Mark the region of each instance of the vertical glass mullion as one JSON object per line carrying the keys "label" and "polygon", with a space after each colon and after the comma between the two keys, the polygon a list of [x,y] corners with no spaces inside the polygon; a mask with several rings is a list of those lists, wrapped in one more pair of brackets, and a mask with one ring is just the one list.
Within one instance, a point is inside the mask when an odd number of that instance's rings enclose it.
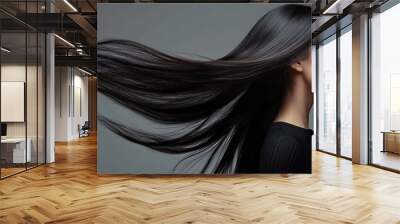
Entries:
{"label": "vertical glass mullion", "polygon": [[367,80],[368,86],[368,91],[367,89],[368,95],[368,101],[367,99],[368,105],[368,116],[367,114],[368,119],[368,123],[367,127],[368,131],[368,160],[368,164],[372,164],[373,163],[372,132],[372,94],[372,87],[371,83],[372,75],[372,59],[371,61],[372,53],[372,21],[371,23],[372,17],[372,13],[370,10],[368,13],[368,30],[367,34],[368,42],[368,51],[367,55],[368,59],[367,65],[368,63],[368,68],[367,72],[368,72],[367,76],[368,82]]}
{"label": "vertical glass mullion", "polygon": [[316,93],[315,95],[316,99],[316,103],[315,107],[316,107],[315,113],[316,119],[316,127],[315,125],[316,131],[316,148],[318,151],[319,147],[319,93],[318,95],[319,91],[319,44],[317,44],[316,47],[316,77],[315,84],[316,82]]}
{"label": "vertical glass mullion", "polygon": [[[38,166],[39,164],[39,30],[37,30],[36,33],[36,162],[35,166]],[[38,16],[39,14],[39,1],[37,0],[36,3],[36,12]]]}
{"label": "vertical glass mullion", "polygon": [[[24,96],[25,94],[24,105],[24,110],[25,130],[25,170],[27,170],[27,162],[28,158],[27,151],[28,146],[27,135],[28,131],[27,127],[28,125],[27,112],[27,83],[28,77],[27,79],[28,69],[28,28],[26,22],[25,24],[25,85],[24,92],[25,90]],[[27,8],[28,10],[27,4],[28,4],[27,0],[25,2],[25,21],[27,21]]]}
{"label": "vertical glass mullion", "polygon": [[341,92],[340,86],[341,82],[341,78],[340,49],[340,41],[341,31],[337,29],[336,36],[336,152],[337,156],[341,156],[341,119],[340,114],[341,110],[340,108],[341,96],[340,98]]}

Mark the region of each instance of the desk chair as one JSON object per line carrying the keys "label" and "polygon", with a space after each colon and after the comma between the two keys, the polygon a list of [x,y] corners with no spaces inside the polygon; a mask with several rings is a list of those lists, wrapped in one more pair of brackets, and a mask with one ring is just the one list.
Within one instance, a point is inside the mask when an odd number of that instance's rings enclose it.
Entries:
{"label": "desk chair", "polygon": [[89,126],[89,121],[85,121],[84,126],[83,124],[81,128],[79,124],[78,126],[79,138],[83,137],[87,137],[89,134],[90,124]]}

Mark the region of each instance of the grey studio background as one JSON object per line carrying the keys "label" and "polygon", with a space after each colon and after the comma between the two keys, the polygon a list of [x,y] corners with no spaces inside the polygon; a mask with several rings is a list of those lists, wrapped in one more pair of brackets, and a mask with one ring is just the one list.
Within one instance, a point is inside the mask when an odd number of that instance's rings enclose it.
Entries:
{"label": "grey studio background", "polygon": [[[268,4],[262,3],[244,4],[236,3],[230,4],[226,3],[222,4],[203,3],[195,4],[176,3],[110,4],[98,4],[98,40],[115,39],[124,39],[133,40],[167,53],[189,57],[203,56],[215,59],[224,55],[233,49],[245,36],[259,18],[280,4]],[[98,127],[98,158],[97,165],[98,173],[105,174],[109,173],[118,174],[169,174],[173,172],[173,168],[184,155],[173,155],[161,153],[131,142],[120,137],[110,131],[99,122]],[[98,92],[98,113],[129,125],[133,125],[142,129],[163,132],[167,128],[160,127],[142,118],[137,114],[114,102]]]}

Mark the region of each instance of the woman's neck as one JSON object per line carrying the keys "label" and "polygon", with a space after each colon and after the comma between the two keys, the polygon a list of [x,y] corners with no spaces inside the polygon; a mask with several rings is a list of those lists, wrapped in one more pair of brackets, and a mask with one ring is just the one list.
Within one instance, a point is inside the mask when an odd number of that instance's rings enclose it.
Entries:
{"label": "woman's neck", "polygon": [[304,128],[308,128],[309,112],[312,106],[313,102],[313,95],[311,90],[311,86],[305,79],[302,75],[294,75],[293,85],[290,90],[286,95],[280,110],[274,121],[281,121],[285,122]]}

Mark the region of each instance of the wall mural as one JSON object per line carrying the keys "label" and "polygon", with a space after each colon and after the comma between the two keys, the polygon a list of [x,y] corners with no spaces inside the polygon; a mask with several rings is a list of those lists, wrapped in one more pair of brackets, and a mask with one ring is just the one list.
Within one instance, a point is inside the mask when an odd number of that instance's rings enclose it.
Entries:
{"label": "wall mural", "polygon": [[308,128],[308,114],[312,106],[311,77],[311,10],[308,5],[292,4],[98,4],[98,173],[170,174],[224,174],[247,173],[311,173],[311,138],[313,131]]}

